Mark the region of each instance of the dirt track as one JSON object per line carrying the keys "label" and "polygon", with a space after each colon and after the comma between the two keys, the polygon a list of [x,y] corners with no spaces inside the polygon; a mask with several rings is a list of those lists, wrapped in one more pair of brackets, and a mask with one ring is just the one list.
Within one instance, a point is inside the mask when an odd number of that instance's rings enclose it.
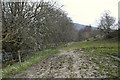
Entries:
{"label": "dirt track", "polygon": [[72,51],[62,51],[61,53],[53,55],[45,59],[38,63],[39,64],[34,65],[27,70],[15,75],[14,78],[97,78],[95,77],[99,78],[103,78],[108,76],[106,74],[109,72],[105,71],[101,71],[102,73],[99,72],[98,69],[99,71],[99,66],[95,63],[93,62],[91,58],[94,55],[90,54],[85,54],[79,53]]}

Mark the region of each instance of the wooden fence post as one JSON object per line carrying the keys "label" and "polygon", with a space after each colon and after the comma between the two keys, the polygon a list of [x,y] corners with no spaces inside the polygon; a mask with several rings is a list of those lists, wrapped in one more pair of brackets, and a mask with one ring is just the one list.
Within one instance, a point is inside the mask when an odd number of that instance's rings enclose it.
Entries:
{"label": "wooden fence post", "polygon": [[21,54],[19,50],[18,52],[19,62],[20,66],[22,66],[21,63]]}

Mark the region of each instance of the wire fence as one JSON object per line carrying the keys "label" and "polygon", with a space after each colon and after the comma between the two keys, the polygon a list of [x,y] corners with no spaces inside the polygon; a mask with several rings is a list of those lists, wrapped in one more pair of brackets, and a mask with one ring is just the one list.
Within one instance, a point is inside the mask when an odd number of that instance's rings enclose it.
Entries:
{"label": "wire fence", "polygon": [[[33,49],[35,50],[31,49],[23,50],[19,51],[21,52],[20,56],[21,54],[21,60],[22,62],[29,59],[30,55],[31,56],[37,55],[37,52],[43,50],[50,49],[54,49],[59,45],[57,44],[46,44],[48,45],[43,45],[39,46],[39,49]],[[2,48],[2,67],[7,67],[5,66],[16,64],[14,63],[19,62],[19,58],[17,52],[5,52],[4,48],[3,50]]]}

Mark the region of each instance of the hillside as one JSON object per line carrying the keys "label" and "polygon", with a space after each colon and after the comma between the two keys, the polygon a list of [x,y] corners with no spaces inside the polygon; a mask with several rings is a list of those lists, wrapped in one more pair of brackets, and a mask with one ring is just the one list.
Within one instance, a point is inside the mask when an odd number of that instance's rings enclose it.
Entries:
{"label": "hillside", "polygon": [[[117,74],[118,68],[118,66],[120,59],[118,56],[118,42],[104,41],[97,40],[99,41],[94,41],[90,40],[92,41],[73,42],[66,44],[66,45],[64,44],[58,47],[57,50],[48,50],[37,52],[36,56],[35,56],[32,58],[31,58],[25,62],[22,62],[22,66],[21,66],[18,64],[14,64],[13,66],[9,66],[3,69],[3,77],[6,78],[10,77],[13,78],[117,78],[120,76]],[[6,71],[7,69],[7,73]],[[57,51],[58,50],[60,51]]]}
{"label": "hillside", "polygon": [[[80,24],[78,23],[74,23],[74,25],[75,29],[80,30],[80,29],[84,29],[86,25],[87,27],[87,25]],[[92,29],[96,29],[98,27],[93,27],[92,25]]]}

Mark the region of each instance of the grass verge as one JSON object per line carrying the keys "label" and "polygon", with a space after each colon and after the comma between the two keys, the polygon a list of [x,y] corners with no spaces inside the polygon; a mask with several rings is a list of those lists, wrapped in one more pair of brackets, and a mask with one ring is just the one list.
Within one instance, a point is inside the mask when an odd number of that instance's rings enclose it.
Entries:
{"label": "grass verge", "polygon": [[13,64],[12,66],[8,66],[2,69],[2,78],[10,78],[16,74],[20,73],[22,71],[26,70],[34,64],[36,64],[42,60],[43,59],[49,56],[60,52],[61,51],[53,50],[46,50],[38,52],[37,53],[37,54],[31,57],[27,60],[23,62],[22,61],[22,66],[19,65],[19,63]]}

